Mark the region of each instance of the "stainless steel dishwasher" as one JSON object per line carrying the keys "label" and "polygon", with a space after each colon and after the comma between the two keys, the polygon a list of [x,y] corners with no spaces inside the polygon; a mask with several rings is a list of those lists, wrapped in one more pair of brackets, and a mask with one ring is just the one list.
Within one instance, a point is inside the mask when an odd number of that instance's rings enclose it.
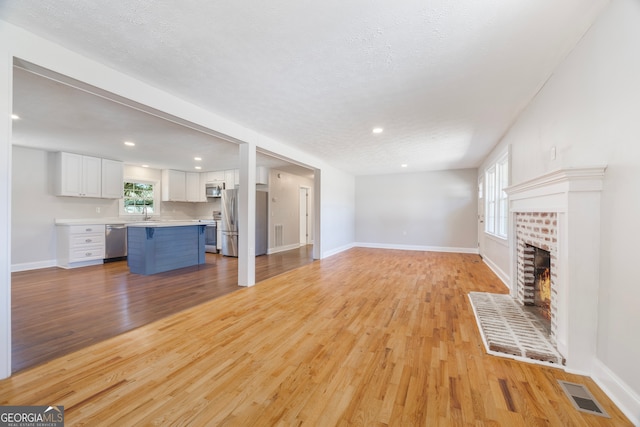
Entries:
{"label": "stainless steel dishwasher", "polygon": [[127,254],[127,229],[125,224],[107,224],[105,227],[105,262],[122,260],[126,258]]}

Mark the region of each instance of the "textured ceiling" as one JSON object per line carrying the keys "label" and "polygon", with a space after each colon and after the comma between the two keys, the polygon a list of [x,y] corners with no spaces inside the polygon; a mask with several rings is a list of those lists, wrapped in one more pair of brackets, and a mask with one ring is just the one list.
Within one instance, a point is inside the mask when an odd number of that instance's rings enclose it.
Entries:
{"label": "textured ceiling", "polygon": [[[174,94],[282,142],[295,146],[353,174],[398,173],[400,163],[409,164],[407,171],[473,167],[479,164],[609,0],[460,0],[403,0],[394,2],[379,0],[327,1],[188,1],[174,2],[112,0],[108,2],[59,0],[40,0],[36,2],[6,1],[0,8],[1,18]],[[373,135],[370,131],[377,126],[385,128],[383,134]]]}

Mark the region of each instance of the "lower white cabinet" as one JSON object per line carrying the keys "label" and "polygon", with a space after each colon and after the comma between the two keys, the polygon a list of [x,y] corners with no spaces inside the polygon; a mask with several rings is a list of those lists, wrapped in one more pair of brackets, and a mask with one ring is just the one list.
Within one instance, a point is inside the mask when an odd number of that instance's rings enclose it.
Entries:
{"label": "lower white cabinet", "polygon": [[59,267],[66,268],[72,268],[98,264],[102,264],[105,253],[105,225],[101,224],[75,225],[65,225],[59,224],[57,227],[57,263]]}

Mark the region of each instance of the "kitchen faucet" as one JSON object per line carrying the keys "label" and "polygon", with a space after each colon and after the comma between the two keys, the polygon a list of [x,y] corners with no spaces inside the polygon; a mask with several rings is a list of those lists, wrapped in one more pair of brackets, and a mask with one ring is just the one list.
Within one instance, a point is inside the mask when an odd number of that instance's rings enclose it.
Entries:
{"label": "kitchen faucet", "polygon": [[143,206],[143,212],[142,210],[143,216],[143,220],[146,221],[151,219],[151,215],[150,217],[148,214],[147,206]]}

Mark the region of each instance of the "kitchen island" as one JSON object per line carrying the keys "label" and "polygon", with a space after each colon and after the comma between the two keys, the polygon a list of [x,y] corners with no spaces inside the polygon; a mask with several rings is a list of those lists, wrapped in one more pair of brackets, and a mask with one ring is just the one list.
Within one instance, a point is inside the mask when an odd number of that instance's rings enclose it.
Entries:
{"label": "kitchen island", "polygon": [[128,224],[127,238],[128,250],[127,262],[131,272],[137,274],[148,275],[205,263],[205,230],[206,224],[191,221],[179,222],[152,222],[145,222]]}

